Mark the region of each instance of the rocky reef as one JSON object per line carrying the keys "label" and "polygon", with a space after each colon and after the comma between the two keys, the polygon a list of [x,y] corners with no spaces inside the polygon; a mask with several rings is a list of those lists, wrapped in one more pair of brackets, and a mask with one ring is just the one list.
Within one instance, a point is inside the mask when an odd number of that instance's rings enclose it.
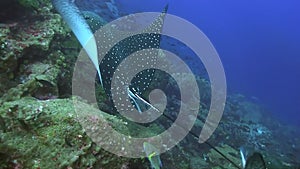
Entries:
{"label": "rocky reef", "polygon": [[[94,143],[80,124],[73,106],[73,100],[75,96],[71,96],[71,87],[73,67],[81,47],[73,34],[53,8],[49,0],[2,0],[0,4],[0,168],[8,169],[35,168],[62,168],[66,169],[77,168],[128,169],[150,169],[150,162],[145,158],[130,159],[118,156],[106,151]],[[242,146],[250,152],[257,151],[262,153],[269,168],[299,168],[300,144],[299,132],[292,128],[283,125],[267,115],[267,110],[257,103],[249,100],[240,94],[232,94],[228,96],[224,115],[216,131],[208,142],[238,166],[242,166],[238,149]],[[228,169],[236,167],[213,148],[206,144],[199,144],[195,135],[198,135],[206,119],[210,103],[210,82],[199,76],[196,79],[201,91],[201,108],[193,128],[186,138],[169,151],[161,155],[163,168],[182,169],[215,168],[214,169],[224,168]],[[98,111],[102,118],[106,120],[120,132],[140,137],[150,136],[161,132],[170,126],[172,122],[165,123],[170,119],[159,119],[157,123],[146,126],[134,123],[125,123],[122,117],[110,114],[110,106],[106,101],[106,97],[101,87],[96,87],[99,110],[80,98],[76,98],[84,111]],[[120,16],[114,1],[103,1],[95,6],[85,5],[84,11],[98,8],[95,12],[104,23]],[[182,77],[182,84],[188,84],[189,77],[185,75],[177,75]],[[171,85],[169,81],[161,80],[159,82],[166,86]],[[90,3],[95,1],[74,1],[79,5],[83,3]],[[177,44],[170,44],[175,49]],[[175,100],[176,104],[180,102]]]}
{"label": "rocky reef", "polygon": [[[8,1],[1,1],[0,42],[0,127],[0,168],[90,168],[94,167],[99,168],[125,168],[132,159],[122,158],[105,151],[95,144],[85,133],[77,119],[74,111],[72,98],[65,98],[70,95],[71,87],[71,81],[73,65],[80,49],[77,41],[60,17],[53,9],[50,1],[34,0],[10,0]],[[112,123],[119,124],[120,122],[117,117],[106,115]],[[91,108],[86,104],[86,109]]]}
{"label": "rocky reef", "polygon": [[[85,133],[78,121],[76,120],[76,116],[72,107],[73,103],[71,99],[55,99],[43,101],[30,97],[24,97],[18,100],[4,103],[1,107],[0,113],[1,117],[1,145],[0,149],[1,153],[1,164],[0,168],[82,168],[100,167],[107,168],[120,168],[128,163],[129,159],[122,158],[109,153],[105,151],[95,144],[92,141]],[[112,123],[119,123],[115,117],[108,117]],[[84,109],[89,109],[89,106],[86,104]]]}

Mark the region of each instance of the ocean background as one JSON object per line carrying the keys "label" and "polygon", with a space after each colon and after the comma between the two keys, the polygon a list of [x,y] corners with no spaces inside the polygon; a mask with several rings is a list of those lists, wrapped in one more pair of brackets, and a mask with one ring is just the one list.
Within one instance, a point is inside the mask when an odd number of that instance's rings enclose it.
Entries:
{"label": "ocean background", "polygon": [[[292,0],[239,1],[235,0],[220,1],[212,0],[51,0],[0,0],[0,169],[46,168],[63,168],[142,169],[197,169],[201,168],[218,169],[244,168],[241,154],[261,168],[276,169],[300,169],[300,46],[300,1]],[[211,106],[211,83],[204,66],[192,50],[178,40],[163,36],[146,35],[143,44],[139,36],[133,36],[114,45],[112,52],[105,55],[99,65],[105,85],[101,85],[98,77],[90,74],[94,68],[89,58],[82,57],[88,48],[79,42],[87,40],[88,35],[114,20],[126,15],[141,12],[162,12],[168,3],[168,13],[180,17],[197,26],[209,39],[218,53],[225,71],[227,84],[227,99],[222,117],[215,131],[212,124],[205,126]],[[163,71],[147,72],[143,71],[136,75],[129,86],[118,94],[126,92],[132,102],[132,106],[113,101],[111,87],[111,72],[116,70],[118,62],[137,50],[143,50],[149,43],[155,47],[159,41],[160,47],[176,54],[191,68],[194,74],[178,73],[176,81]],[[149,105],[145,103],[151,90],[157,88],[162,89],[167,97],[167,106],[159,118],[147,123],[138,123],[129,118],[116,109],[116,104],[127,110],[133,106],[146,110]],[[179,86],[192,92],[196,91],[194,87],[198,87],[200,91],[200,104],[192,105],[181,101],[183,97],[179,91]],[[180,128],[174,133],[166,132],[169,137],[156,142],[151,139],[172,127],[175,122]],[[194,116],[190,114],[180,116],[181,107],[189,114],[196,109],[198,113],[191,129],[183,126]],[[110,28],[105,39],[97,38],[97,45],[107,48],[109,44],[103,43],[118,36],[111,33]],[[204,130],[214,133],[203,143],[199,144],[199,138]],[[160,29],[162,14],[150,27]],[[131,138],[148,138],[139,145],[132,142]],[[177,135],[183,132],[187,134],[181,140],[175,141]],[[126,23],[141,24],[128,16]],[[124,76],[120,75],[121,83],[129,72],[126,68]],[[178,117],[187,117],[182,122],[176,123]],[[167,152],[162,152],[157,150],[161,145]],[[167,147],[167,143],[177,143],[172,147]],[[162,96],[158,103],[154,107],[164,102]],[[251,158],[253,154],[259,154],[259,158]],[[135,156],[125,156],[132,151]],[[135,61],[131,68],[138,68]],[[173,64],[176,70],[183,68]],[[194,77],[198,85],[192,85]],[[149,52],[153,60],[157,57]]]}
{"label": "ocean background", "polygon": [[268,0],[262,1],[258,0],[248,1],[228,0],[230,1],[204,0],[190,0],[186,1],[178,0],[153,0],[149,1],[133,0],[129,0],[125,1],[117,0],[120,13],[151,12],[160,12],[168,2],[169,8],[168,13],[184,18],[195,25],[206,34],[218,52],[224,67],[226,75],[228,88],[229,93],[241,93],[256,102],[263,105],[269,113],[269,115],[279,119],[282,123],[291,125],[300,126],[300,28],[300,2],[296,0]]}

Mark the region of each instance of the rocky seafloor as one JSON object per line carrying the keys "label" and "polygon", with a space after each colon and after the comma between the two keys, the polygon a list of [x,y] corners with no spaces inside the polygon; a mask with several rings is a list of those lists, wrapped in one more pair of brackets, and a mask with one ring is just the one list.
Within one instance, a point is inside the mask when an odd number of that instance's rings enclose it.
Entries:
{"label": "rocky seafloor", "polygon": [[[0,152],[0,168],[11,169],[32,168],[36,169],[53,168],[91,168],[114,169],[145,169],[150,168],[150,162],[145,158],[132,159],[118,156],[104,150],[93,142],[79,123],[74,108],[71,86],[73,67],[81,47],[61,17],[53,8],[50,2],[46,0],[5,0],[0,2]],[[300,168],[300,133],[293,127],[284,125],[274,119],[264,107],[240,94],[229,93],[223,117],[217,129],[208,141],[237,165],[241,167],[239,149],[242,145],[249,153],[255,151],[262,153],[269,169]],[[213,149],[205,144],[199,144],[197,138],[190,134],[174,148],[160,156],[163,164],[163,168],[172,169],[197,169],[201,168],[228,169],[236,167]],[[149,135],[154,134],[167,127],[163,123],[153,124],[154,131],[145,130],[145,126],[133,123],[124,123],[123,119],[115,114],[105,113],[111,111],[104,98],[98,97],[101,111],[94,106],[89,105],[85,100],[78,98],[82,109],[92,111],[99,111],[108,122],[124,133],[139,135]],[[210,105],[210,86],[208,81],[198,76],[197,81],[201,89],[201,107],[197,120],[192,131],[199,134],[205,120]],[[81,10],[90,10],[90,8],[98,8],[97,12],[104,21],[110,21],[118,16],[117,6],[108,6],[104,3],[96,6],[91,6]],[[188,77],[183,75],[182,82],[188,81]],[[78,5],[85,1],[77,1]],[[98,95],[104,94],[100,90]]]}

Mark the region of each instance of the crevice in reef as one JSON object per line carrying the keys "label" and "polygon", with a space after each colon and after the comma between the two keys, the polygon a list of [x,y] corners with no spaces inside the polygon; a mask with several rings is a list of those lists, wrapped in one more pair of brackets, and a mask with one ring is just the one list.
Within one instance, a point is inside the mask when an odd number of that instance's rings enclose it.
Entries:
{"label": "crevice in reef", "polygon": [[19,4],[17,0],[2,0],[4,1],[0,1],[0,24],[12,24],[12,23],[22,19],[29,11]]}

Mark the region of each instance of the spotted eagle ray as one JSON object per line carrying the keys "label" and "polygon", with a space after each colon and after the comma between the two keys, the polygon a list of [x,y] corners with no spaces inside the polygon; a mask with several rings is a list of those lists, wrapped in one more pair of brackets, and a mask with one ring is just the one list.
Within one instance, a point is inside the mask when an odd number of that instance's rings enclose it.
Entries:
{"label": "spotted eagle ray", "polygon": [[[100,63],[100,69],[103,80],[103,87],[106,93],[112,101],[112,97],[111,88],[113,87],[112,83],[112,79],[115,72],[118,66],[125,58],[134,53],[146,49],[150,49],[147,54],[144,52],[142,56],[135,58],[134,62],[139,62],[146,58],[151,61],[144,63],[150,65],[150,67],[155,67],[158,55],[158,50],[156,50],[160,48],[161,33],[163,26],[164,18],[168,8],[167,4],[163,11],[154,21],[138,34],[130,35],[113,46],[111,48],[104,56],[104,57]],[[149,87],[153,79],[155,73],[155,69],[147,69],[141,72],[140,72],[131,80],[131,84],[125,88],[120,87],[116,89],[116,93],[127,92],[128,97],[134,106],[140,113],[143,111],[142,107],[151,107],[155,109],[151,104],[142,97]],[[117,77],[120,81],[124,81],[128,76],[128,72],[123,71],[122,74],[124,76]],[[99,49],[108,47],[100,41],[97,45]],[[123,106],[122,110],[131,111],[133,110],[133,107]],[[113,38],[113,36],[108,33],[101,36],[106,37]],[[135,69],[134,66],[129,69]]]}
{"label": "spotted eagle ray", "polygon": [[[117,44],[107,53],[102,61],[101,61],[99,66],[97,45],[102,46],[101,42],[97,42],[93,34],[97,30],[106,23],[96,14],[89,11],[80,11],[71,0],[51,0],[54,6],[61,15],[73,32],[87,53],[94,65],[97,71],[101,85],[103,86],[106,94],[111,98],[111,86],[113,74],[117,67],[126,57],[135,52],[145,49],[160,49],[161,32],[164,20],[164,17],[168,8],[168,4],[165,8],[161,15],[150,25],[141,34],[132,36],[121,41]],[[137,76],[131,81],[131,85],[126,88],[125,90],[121,88],[118,92],[127,92],[129,98],[131,99],[132,103],[139,112],[143,112],[141,106],[143,104],[149,107],[153,106],[142,97],[144,93],[148,89],[153,79],[155,73],[155,69],[148,69],[137,74]],[[261,155],[257,153],[247,159],[242,161],[244,161],[244,168],[249,169],[253,166],[257,166],[262,169],[265,169],[265,164]],[[206,144],[216,151],[227,160],[235,167],[240,169],[240,167],[231,160],[224,154],[215,147],[206,141],[205,144]],[[155,65],[158,53],[153,51],[152,53],[148,53],[148,57],[152,57],[151,65]],[[164,114],[165,117],[174,122],[175,120]],[[196,139],[198,136],[191,131],[189,133],[193,135]],[[152,33],[144,33],[146,32],[154,32]],[[123,77],[118,77],[122,80]],[[129,109],[125,107],[124,109]]]}
{"label": "spotted eagle ray", "polygon": [[[94,13],[85,11],[81,12],[75,4],[70,0],[52,0],[52,3],[57,11],[58,11],[75,35],[87,53],[96,68],[100,82],[104,89],[106,94],[111,98],[111,82],[113,74],[119,64],[129,55],[137,51],[145,49],[154,48],[158,49],[160,45],[161,32],[165,14],[168,8],[168,4],[165,8],[161,15],[150,25],[143,32],[154,32],[141,34],[127,38],[116,45],[109,51],[99,65],[98,56],[98,49],[103,47],[101,42],[97,43],[93,33],[103,25],[99,23],[99,17]],[[144,103],[145,105],[152,106],[140,96],[147,90],[154,75],[155,71],[154,69],[149,69],[144,72],[138,74],[137,77],[139,80],[132,81],[130,88],[124,90],[128,91],[128,96],[140,113],[142,111],[138,103]],[[151,66],[154,66],[156,61],[156,55],[154,51],[153,53],[149,53],[148,57],[152,57],[152,61]]]}

